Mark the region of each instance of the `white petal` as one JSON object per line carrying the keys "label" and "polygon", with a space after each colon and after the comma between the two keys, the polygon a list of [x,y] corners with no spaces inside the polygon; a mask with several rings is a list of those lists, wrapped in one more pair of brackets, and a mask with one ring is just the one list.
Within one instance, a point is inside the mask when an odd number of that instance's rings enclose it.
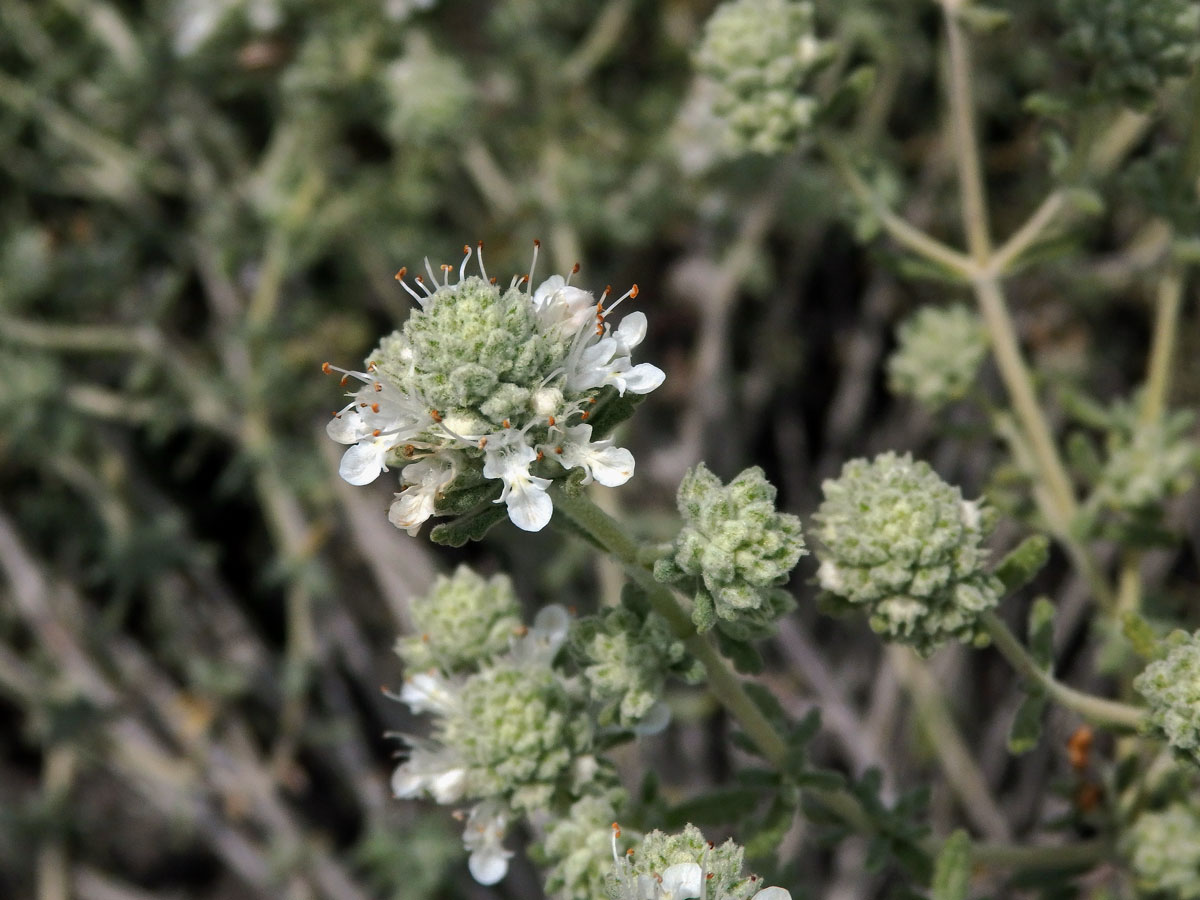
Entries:
{"label": "white petal", "polygon": [[626,356],[631,350],[643,341],[647,330],[647,320],[645,314],[640,311],[635,311],[624,317],[615,332],[615,338],[621,346],[623,352]]}
{"label": "white petal", "polygon": [[657,367],[648,363],[643,363],[635,366],[624,374],[625,388],[636,394],[644,394],[649,393],[658,388],[665,381],[665,373]]}
{"label": "white petal", "polygon": [[346,450],[339,465],[339,475],[347,482],[353,485],[365,485],[374,481],[382,471],[386,471],[385,460],[387,449],[386,444],[377,440],[364,440]]}
{"label": "white petal", "polygon": [[400,700],[409,706],[414,713],[432,712],[437,713],[445,713],[453,709],[455,696],[448,682],[439,676],[422,672],[414,675],[405,682],[400,694]]}
{"label": "white petal", "polygon": [[342,410],[327,423],[326,428],[327,434],[331,439],[344,444],[353,444],[370,432],[355,408],[356,405],[352,403]]}
{"label": "white petal", "polygon": [[542,282],[535,291],[533,296],[533,300],[536,307],[540,308],[548,302],[556,291],[565,286],[565,280],[563,276],[559,275],[552,275]]}
{"label": "white petal", "polygon": [[389,508],[388,517],[389,521],[398,528],[406,530],[410,536],[415,536],[421,525],[434,514],[436,492],[423,491],[419,486],[414,485],[395,495],[395,499]]}
{"label": "white petal", "polygon": [[671,900],[694,900],[701,896],[701,887],[704,879],[702,867],[696,863],[678,863],[667,868],[662,874],[662,881],[660,887],[664,898],[671,898]]}
{"label": "white petal", "polygon": [[470,854],[468,862],[468,868],[473,878],[481,885],[492,885],[498,883],[507,873],[509,858],[514,854],[500,846],[486,846]]}
{"label": "white petal", "polygon": [[463,768],[452,768],[430,778],[428,787],[430,795],[437,803],[445,805],[457,802],[462,798],[466,785],[467,771]]}
{"label": "white petal", "polygon": [[603,486],[613,487],[623,484],[633,476],[635,462],[632,453],[625,448],[608,447],[588,453],[587,461],[591,476]]}
{"label": "white petal", "polygon": [[510,519],[517,527],[530,532],[540,531],[551,520],[553,509],[553,502],[545,490],[551,483],[546,479],[528,476],[520,481],[514,481],[509,484],[510,490],[505,498]]}
{"label": "white petal", "polygon": [[412,798],[418,796],[424,788],[425,782],[425,776],[412,770],[410,763],[406,762],[397,767],[391,779],[391,786],[394,797],[398,799]]}
{"label": "white petal", "polygon": [[756,893],[750,900],[791,900],[790,892],[785,889],[776,886],[772,886]]}

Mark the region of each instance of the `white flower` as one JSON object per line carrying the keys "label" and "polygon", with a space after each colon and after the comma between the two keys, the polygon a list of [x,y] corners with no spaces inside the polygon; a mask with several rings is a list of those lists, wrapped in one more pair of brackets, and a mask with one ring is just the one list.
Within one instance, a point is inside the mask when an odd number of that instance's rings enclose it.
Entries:
{"label": "white flower", "polygon": [[504,486],[503,492],[495,502],[506,502],[510,520],[521,529],[528,531],[538,531],[548,523],[553,511],[553,504],[545,489],[551,484],[548,479],[532,476],[529,472],[529,465],[538,458],[536,451],[524,442],[523,436],[518,433],[505,432],[487,446],[482,474],[487,478],[503,480]]}
{"label": "white flower", "polygon": [[558,327],[565,334],[572,334],[578,331],[586,324],[590,326],[595,314],[596,304],[592,293],[568,285],[562,276],[554,275],[546,279],[533,294],[532,303],[543,331],[548,332]]}
{"label": "white flower", "polygon": [[343,455],[338,472],[344,480],[353,485],[365,485],[375,480],[381,472],[387,471],[386,461],[388,453],[398,444],[417,434],[432,421],[427,410],[393,385],[368,373],[343,370],[326,364],[326,371],[340,371],[363,382],[365,386],[351,394],[353,401],[336,414],[326,426],[327,435],[339,443],[354,444]]}
{"label": "white flower", "polygon": [[423,793],[427,794],[440,804],[455,803],[461,799],[466,785],[467,770],[459,764],[453,751],[439,745],[409,737],[405,738],[412,746],[409,759],[396,768],[391,781],[393,795],[399,799],[417,797]]}
{"label": "white flower", "polygon": [[502,843],[506,834],[508,817],[507,811],[496,801],[486,801],[473,808],[468,818],[463,837],[464,846],[470,853],[468,864],[469,871],[478,883],[490,886],[500,881],[508,871],[508,861],[514,853],[505,849]]}
{"label": "white flower", "polygon": [[550,665],[567,638],[570,624],[570,615],[564,607],[558,604],[551,604],[541,609],[536,616],[532,626],[520,637],[513,640],[510,652],[512,659],[520,665]]}
{"label": "white flower", "polygon": [[648,363],[632,365],[630,353],[645,338],[647,323],[644,313],[637,311],[624,317],[615,332],[606,335],[594,343],[570,354],[567,361],[567,387],[577,391],[613,384],[622,396],[627,389],[636,394],[647,394],[663,384],[665,375],[660,368]]}
{"label": "white flower", "polygon": [[564,432],[566,439],[554,450],[560,463],[567,469],[579,467],[584,469],[586,476],[582,484],[589,484],[594,480],[602,485],[610,487],[622,485],[632,477],[634,469],[634,457],[629,450],[612,446],[612,439],[607,439],[596,442],[591,441],[592,425],[580,424],[566,428]]}
{"label": "white flower", "polygon": [[452,711],[457,705],[457,698],[451,682],[435,673],[416,673],[406,680],[399,697],[416,714],[427,712],[442,714]]}
{"label": "white flower", "polygon": [[395,494],[395,499],[389,508],[388,519],[394,526],[407,530],[409,536],[414,536],[423,522],[433,515],[437,498],[458,474],[454,454],[445,452],[408,465],[402,470],[401,483],[406,486],[402,492]]}

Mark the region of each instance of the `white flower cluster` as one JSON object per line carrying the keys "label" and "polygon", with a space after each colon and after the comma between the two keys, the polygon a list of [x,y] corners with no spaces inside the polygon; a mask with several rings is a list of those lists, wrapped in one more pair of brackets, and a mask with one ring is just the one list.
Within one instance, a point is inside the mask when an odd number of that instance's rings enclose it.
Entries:
{"label": "white flower cluster", "polygon": [[[451,740],[429,740],[403,735],[410,748],[409,758],[394,771],[391,784],[396,798],[429,797],[439,804],[453,804],[480,796],[480,782],[488,780],[489,773],[481,772],[485,756]],[[495,884],[505,876],[512,853],[502,845],[515,812],[501,794],[493,793],[476,803],[467,815],[463,839],[469,854],[468,869],[480,884]],[[451,724],[447,737],[452,739],[455,722],[470,726],[471,703],[466,694],[473,689],[487,691],[487,672],[473,679],[453,678],[432,672],[415,674],[407,680],[398,698],[416,714],[430,713]],[[540,611],[528,632],[514,639],[506,658],[497,661],[498,665],[516,668],[536,681],[539,674],[547,672],[567,637],[570,619],[564,607],[552,605]],[[505,735],[497,742],[479,741],[479,745],[516,744],[514,735]],[[487,722],[475,722],[474,727],[486,729]]]}
{"label": "white flower cluster", "polygon": [[[426,260],[432,285],[417,275],[418,292],[404,283],[404,269],[396,277],[419,304],[403,328],[384,339],[364,371],[349,371],[325,364],[325,372],[337,371],[363,384],[328,425],[328,436],[350,446],[343,456],[339,474],[352,485],[368,484],[397,460],[406,461],[389,519],[412,534],[437,511],[438,502],[454,482],[468,472],[503,484],[496,503],[505,502],[511,522],[528,531],[541,530],[552,517],[552,502],[546,491],[555,475],[577,467],[585,472],[584,482],[620,486],[634,474],[634,456],[608,439],[595,440],[588,420],[603,391],[617,395],[650,393],[664,381],[663,371],[647,363],[633,365],[631,352],[646,337],[646,316],[638,311],[625,316],[615,329],[606,321],[619,302],[637,296],[637,285],[607,308],[590,293],[571,285],[568,278],[553,275],[532,291],[530,276],[515,278],[504,292],[486,277],[479,245],[480,277],[464,274],[472,249],[467,246],[456,284],[450,282],[451,267],[443,264],[440,282]],[[530,472],[536,462],[542,475]]]}

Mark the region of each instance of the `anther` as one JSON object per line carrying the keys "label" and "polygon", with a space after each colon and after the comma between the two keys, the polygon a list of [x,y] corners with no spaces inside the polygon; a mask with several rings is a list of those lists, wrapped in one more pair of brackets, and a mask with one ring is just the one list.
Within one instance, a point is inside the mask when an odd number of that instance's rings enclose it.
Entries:
{"label": "anther", "polygon": [[374,390],[377,392],[381,392],[383,388],[382,383],[376,381],[373,385]]}
{"label": "anther", "polygon": [[340,411],[333,411],[331,414],[333,418],[338,418],[339,420],[342,416],[342,415]]}
{"label": "anther", "polygon": [[544,456],[544,452],[539,449],[536,456],[536,461],[541,461],[545,458]]}
{"label": "anther", "polygon": [[321,368],[322,372],[325,374],[332,374],[333,370],[329,362],[323,362]]}
{"label": "anther", "polygon": [[621,831],[620,827],[618,823],[614,821],[611,825],[613,831],[615,836],[619,838],[621,835]]}
{"label": "anther", "polygon": [[402,267],[395,273],[394,277],[398,282],[402,282],[404,278],[407,273],[407,267]]}
{"label": "anther", "polygon": [[374,429],[372,433],[372,437],[377,437],[381,435],[382,432],[381,429]]}
{"label": "anther", "polygon": [[360,408],[365,408],[369,405],[364,401],[359,403]]}
{"label": "anther", "polygon": [[415,455],[416,449],[414,445],[410,444],[406,444],[402,450],[402,454],[407,458],[411,458]]}
{"label": "anther", "polygon": [[554,452],[557,454],[561,455],[564,451],[562,446],[557,446]]}
{"label": "anther", "polygon": [[487,447],[488,439],[485,435],[485,437],[481,438],[477,445],[479,449],[483,449]]}
{"label": "anther", "polygon": [[440,413],[437,409],[430,409],[430,416],[434,422],[438,423],[442,423],[442,417]]}
{"label": "anther", "polygon": [[511,427],[510,419],[505,418],[502,423],[502,427],[506,428],[507,429]]}
{"label": "anther", "polygon": [[548,425],[553,428],[556,424],[556,418],[553,416],[548,416]]}
{"label": "anther", "polygon": [[586,420],[589,418],[590,412],[588,411],[584,411],[580,413],[581,419],[582,420]]}
{"label": "anther", "polygon": [[348,382],[349,378],[348,374],[342,376],[339,382],[340,386],[346,386]]}
{"label": "anther", "polygon": [[378,413],[380,409],[380,405],[376,402],[371,404],[371,409],[373,413]]}

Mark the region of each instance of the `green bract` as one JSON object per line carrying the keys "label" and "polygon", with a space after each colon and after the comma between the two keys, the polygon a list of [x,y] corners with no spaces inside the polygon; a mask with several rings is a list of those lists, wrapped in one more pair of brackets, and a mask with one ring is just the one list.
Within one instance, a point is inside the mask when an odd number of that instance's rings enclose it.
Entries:
{"label": "green bract", "polygon": [[706,25],[703,37],[694,59],[698,70],[711,78],[715,86],[714,111],[726,126],[726,140],[732,150],[774,154],[787,150],[812,123],[818,100],[800,92],[812,70],[826,57],[825,47],[814,36],[812,4],[785,0],[733,0],[718,7]]}
{"label": "green bract", "polygon": [[447,673],[464,670],[505,651],[520,625],[520,609],[510,581],[506,576],[498,575],[486,580],[465,566],[460,566],[451,577],[439,576],[429,593],[411,600],[410,611],[415,634],[399,638],[395,648],[410,670],[437,668]]}
{"label": "green bract", "polygon": [[1190,635],[1182,631],[1176,631],[1168,638],[1171,648],[1165,658],[1152,662],[1133,682],[1134,688],[1148,700],[1151,726],[1162,734],[1174,749],[1200,764],[1200,631]]}
{"label": "green bract", "polygon": [[870,462],[860,458],[846,463],[839,478],[823,482],[825,499],[814,519],[818,524],[819,583],[827,592],[854,608],[865,608],[872,628],[889,640],[909,644],[926,655],[951,638],[974,642],[983,638],[977,624],[979,614],[997,604],[1002,587],[998,579],[983,570],[989,552],[980,545],[985,535],[985,512],[979,501],[964,501],[959,489],[944,482],[927,464],[889,451]]}
{"label": "green bract", "polygon": [[1200,52],[1200,5],[1194,0],[1059,0],[1059,9],[1067,27],[1061,41],[1066,50],[1089,66],[1089,91],[1095,99],[1110,102],[1114,100],[1138,103],[1147,102],[1161,87],[1166,78],[1187,73]]}
{"label": "green bract", "polygon": [[745,470],[726,486],[701,463],[685,475],[677,492],[677,504],[684,523],[668,557],[657,562],[653,573],[660,582],[684,582],[694,595],[693,620],[701,631],[717,626],[732,637],[744,640],[769,634],[772,623],[793,605],[789,593],[779,589],[806,550],[799,517],[775,511],[776,491],[758,467]]}
{"label": "green bract", "polygon": [[895,393],[912,397],[934,412],[966,395],[973,383],[987,351],[987,333],[979,317],[962,305],[947,308],[923,307],[903,322],[897,330],[898,347],[888,361],[889,388]]}
{"label": "green bract", "polygon": [[1160,894],[1173,900],[1197,900],[1200,896],[1200,812],[1184,803],[1174,803],[1163,811],[1142,813],[1121,839],[1121,850],[1127,858],[1140,889],[1149,894]]}

